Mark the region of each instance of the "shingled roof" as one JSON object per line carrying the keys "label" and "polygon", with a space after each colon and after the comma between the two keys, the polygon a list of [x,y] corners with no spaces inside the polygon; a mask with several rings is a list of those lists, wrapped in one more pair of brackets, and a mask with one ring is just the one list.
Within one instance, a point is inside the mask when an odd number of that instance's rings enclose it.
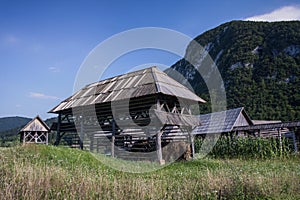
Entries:
{"label": "shingled roof", "polygon": [[232,131],[234,127],[253,125],[253,123],[246,112],[243,107],[238,108],[224,111],[211,113],[207,114],[203,114],[199,116],[202,125],[195,128],[193,132],[193,134],[202,134],[221,133],[230,132]]}
{"label": "shingled roof", "polygon": [[144,69],[137,71],[128,73],[104,80],[88,85],[80,90],[70,97],[63,101],[57,106],[50,111],[50,113],[57,113],[60,111],[80,106],[85,106],[113,101],[115,101],[155,94],[161,94],[173,96],[184,99],[204,103],[205,101],[201,98],[192,92],[187,88],[170,77],[165,73],[161,71],[156,67],[152,67]]}

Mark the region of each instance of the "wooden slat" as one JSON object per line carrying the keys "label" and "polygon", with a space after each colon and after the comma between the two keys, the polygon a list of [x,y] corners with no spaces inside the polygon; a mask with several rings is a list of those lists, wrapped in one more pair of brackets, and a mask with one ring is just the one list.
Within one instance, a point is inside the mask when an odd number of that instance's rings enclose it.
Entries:
{"label": "wooden slat", "polygon": [[238,131],[255,130],[262,130],[278,128],[285,128],[300,127],[300,121],[295,121],[297,122],[288,122],[278,123],[262,124],[247,126],[234,127],[233,130],[234,131]]}

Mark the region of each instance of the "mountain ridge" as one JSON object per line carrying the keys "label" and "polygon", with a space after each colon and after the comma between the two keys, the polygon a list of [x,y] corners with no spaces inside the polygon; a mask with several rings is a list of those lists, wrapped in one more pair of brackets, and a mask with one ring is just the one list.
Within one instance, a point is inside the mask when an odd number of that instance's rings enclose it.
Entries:
{"label": "mountain ridge", "polygon": [[12,117],[4,117],[0,118],[0,132],[5,131],[22,126],[23,126],[28,123],[31,119],[26,117],[14,116],[10,116]]}

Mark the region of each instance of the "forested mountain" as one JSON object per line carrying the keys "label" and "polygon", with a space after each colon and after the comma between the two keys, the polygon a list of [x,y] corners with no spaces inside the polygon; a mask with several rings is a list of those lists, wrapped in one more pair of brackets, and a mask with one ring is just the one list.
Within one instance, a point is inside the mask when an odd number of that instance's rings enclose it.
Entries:
{"label": "forested mountain", "polygon": [[218,68],[223,78],[227,99],[227,107],[232,108],[244,106],[251,117],[255,119],[279,119],[285,121],[300,120],[300,21],[282,22],[261,22],[239,21],[233,21],[221,25],[198,36],[194,39],[205,48],[200,50],[193,47],[192,43],[187,47],[185,59],[180,60],[171,67],[181,73],[188,81],[198,95],[209,102],[202,108],[202,112],[210,112],[209,97],[207,87],[199,73],[195,69],[191,63],[192,62],[197,69],[203,68],[209,55]]}
{"label": "forested mountain", "polygon": [[15,116],[17,117],[8,117],[0,118],[0,132],[9,130],[10,129],[17,128],[23,126],[29,122],[32,119],[23,117],[19,117]]}

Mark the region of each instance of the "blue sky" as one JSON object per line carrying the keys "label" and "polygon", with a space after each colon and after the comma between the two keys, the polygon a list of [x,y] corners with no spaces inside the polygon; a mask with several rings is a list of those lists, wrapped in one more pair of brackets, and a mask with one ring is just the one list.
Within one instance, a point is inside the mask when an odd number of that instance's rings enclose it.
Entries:
{"label": "blue sky", "polygon": [[[0,117],[11,116],[20,116],[33,117],[38,114],[44,118],[56,116],[46,113],[61,101],[72,94],[75,78],[80,66],[90,51],[100,43],[113,35],[133,28],[150,27],[161,27],[178,31],[193,38],[202,33],[223,23],[233,20],[242,20],[248,18],[252,20],[266,20],[271,21],[275,17],[284,18],[288,16],[299,20],[300,0],[278,0],[226,1],[222,0],[218,1],[202,1],[198,0],[182,1],[169,0],[163,1],[156,0],[146,1],[117,1],[113,0],[103,1],[27,1],[0,0],[0,65],[1,69],[0,82],[1,101],[0,108]],[[106,76],[114,76],[125,72],[130,67],[147,63],[160,63],[169,66],[177,61],[178,57],[157,51],[144,51],[115,62],[111,71],[107,72]]]}

